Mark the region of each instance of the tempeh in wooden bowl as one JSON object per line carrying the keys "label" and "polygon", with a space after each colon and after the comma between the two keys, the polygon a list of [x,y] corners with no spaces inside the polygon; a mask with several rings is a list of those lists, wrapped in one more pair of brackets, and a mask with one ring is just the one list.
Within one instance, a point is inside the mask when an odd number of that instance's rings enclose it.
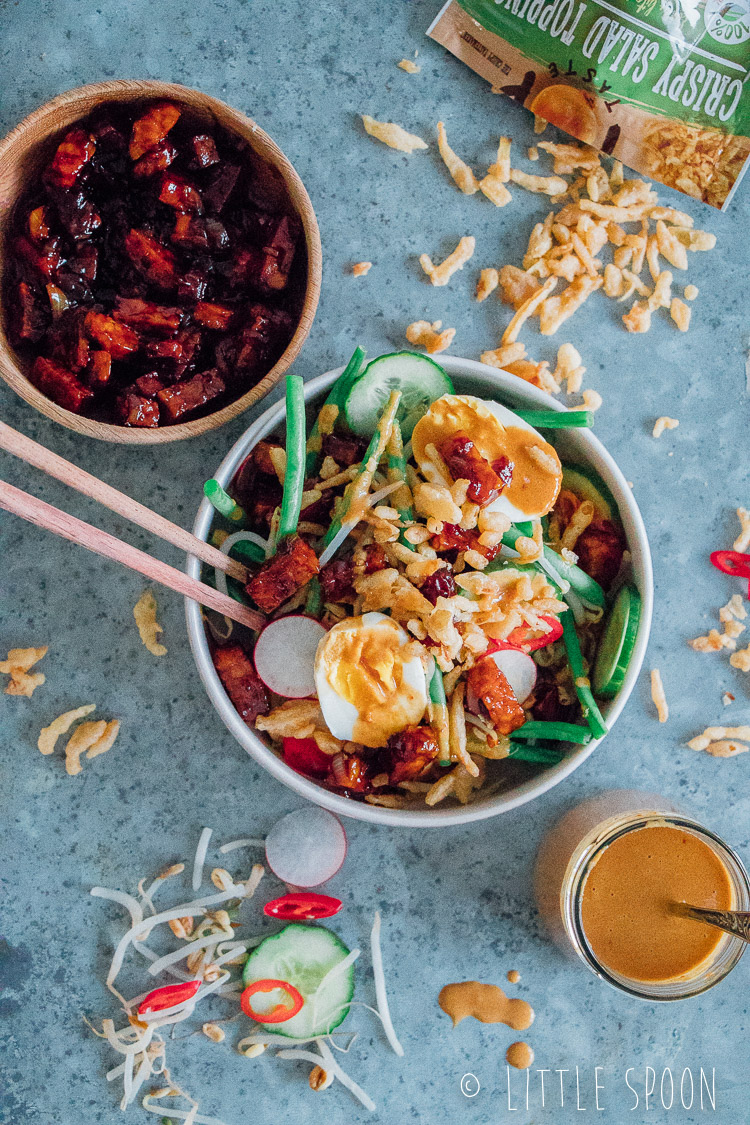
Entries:
{"label": "tempeh in wooden bowl", "polygon": [[[182,85],[142,80],[118,80],[89,85],[65,92],[32,113],[0,142],[0,293],[0,375],[14,391],[45,415],[86,436],[119,443],[158,444],[200,435],[233,419],[264,397],[286,372],[296,358],[310,330],[319,300],[322,256],[318,225],[310,199],[295,169],[276,143],[251,119],[217,99]],[[11,242],[17,227],[17,203],[40,178],[65,133],[78,122],[108,104],[116,108],[134,103],[164,102],[174,103],[206,130],[224,130],[249,145],[242,155],[255,178],[263,177],[279,211],[296,217],[303,229],[294,263],[299,292],[293,312],[293,326],[286,347],[265,370],[254,373],[254,383],[231,398],[231,390],[218,399],[219,408],[184,421],[147,428],[119,424],[66,409],[42,392],[28,377],[33,361],[21,347],[13,347],[9,339],[7,277]],[[255,299],[251,289],[247,292],[248,301]],[[170,293],[165,293],[164,302],[169,305]]]}

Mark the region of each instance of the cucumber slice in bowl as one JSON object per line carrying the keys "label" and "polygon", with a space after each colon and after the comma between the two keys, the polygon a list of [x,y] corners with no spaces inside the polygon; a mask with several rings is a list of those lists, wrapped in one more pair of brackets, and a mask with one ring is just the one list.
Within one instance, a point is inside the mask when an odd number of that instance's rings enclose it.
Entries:
{"label": "cucumber slice in bowl", "polygon": [[347,1015],[354,992],[354,963],[336,972],[337,968],[351,953],[337,935],[325,927],[291,923],[278,933],[267,938],[250,953],[243,972],[243,982],[246,987],[260,980],[282,980],[294,986],[304,999],[304,1005],[296,1015],[282,1023],[258,1024],[263,1030],[295,1039],[322,1036],[339,1025]]}
{"label": "cucumber slice in bowl", "polygon": [[616,596],[606,621],[597,651],[592,674],[592,686],[596,695],[605,699],[613,699],[622,686],[635,645],[641,614],[641,599],[638,591],[633,584],[625,584]]}
{"label": "cucumber slice in bowl", "polygon": [[401,400],[397,416],[404,441],[408,441],[417,422],[426,412],[432,402],[446,394],[454,394],[453,384],[444,370],[434,361],[423,355],[410,352],[400,352],[379,357],[370,362],[349,392],[344,405],[345,419],[351,430],[362,438],[371,436],[393,390],[401,391]]}
{"label": "cucumber slice in bowl", "polygon": [[564,465],[563,469],[562,488],[571,491],[584,500],[590,500],[593,504],[598,518],[606,519],[619,524],[619,512],[615,501],[610,491],[602,479],[588,466],[572,466]]}

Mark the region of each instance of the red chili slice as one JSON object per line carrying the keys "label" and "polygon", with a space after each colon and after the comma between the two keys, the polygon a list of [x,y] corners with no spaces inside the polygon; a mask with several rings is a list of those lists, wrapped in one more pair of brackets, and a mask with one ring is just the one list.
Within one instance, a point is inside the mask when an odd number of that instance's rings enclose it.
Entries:
{"label": "red chili slice", "polygon": [[159,988],[149,993],[140,1004],[138,1008],[138,1014],[166,1009],[193,998],[201,985],[201,980],[195,980]]}
{"label": "red chili slice", "polygon": [[[264,1024],[270,1024],[286,1022],[298,1013],[304,1005],[304,999],[297,989],[288,982],[281,980],[268,978],[257,981],[246,987],[241,996],[240,1001],[243,1012],[251,1019]],[[268,1011],[264,1012],[258,1012],[253,1009],[251,999],[257,993],[269,993],[277,989],[281,990],[287,994],[290,1000],[289,1004],[280,1003]]]}
{"label": "red chili slice", "polygon": [[710,556],[710,561],[716,568],[729,575],[748,579],[748,599],[750,599],[750,555],[731,550],[714,551]]}
{"label": "red chili slice", "polygon": [[491,640],[486,655],[505,649],[520,648],[526,653],[545,647],[561,638],[563,630],[561,622],[556,617],[544,615],[540,618],[550,627],[550,632],[534,636],[534,630],[528,625],[519,626],[512,630],[505,641]]}
{"label": "red chili slice", "polygon": [[298,892],[287,894],[266,903],[263,909],[266,915],[287,920],[313,920],[330,917],[338,913],[342,907],[342,900],[329,896],[312,892]]}

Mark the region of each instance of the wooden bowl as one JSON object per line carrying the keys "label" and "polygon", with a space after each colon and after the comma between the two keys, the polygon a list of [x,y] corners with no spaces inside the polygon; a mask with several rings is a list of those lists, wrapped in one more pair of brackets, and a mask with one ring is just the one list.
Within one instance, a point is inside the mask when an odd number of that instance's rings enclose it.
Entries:
{"label": "wooden bowl", "polygon": [[307,279],[303,304],[295,333],[281,357],[259,382],[239,398],[208,415],[192,421],[151,429],[130,428],[81,417],[57,405],[30,382],[23,370],[25,361],[10,347],[5,329],[4,312],[0,302],[0,374],[13,390],[42,413],[78,433],[108,441],[132,444],[160,444],[203,434],[238,416],[265,396],[294,362],[311,328],[319,299],[322,269],[322,255],[318,224],[309,196],[294,167],[273,140],[248,117],[219,100],[182,85],[143,80],[117,80],[84,86],[65,92],[30,114],[0,142],[0,292],[3,284],[4,246],[16,202],[47,159],[58,135],[104,103],[163,99],[181,103],[208,126],[218,125],[246,140],[258,160],[270,166],[281,180],[289,206],[298,215],[304,230],[307,261]]}

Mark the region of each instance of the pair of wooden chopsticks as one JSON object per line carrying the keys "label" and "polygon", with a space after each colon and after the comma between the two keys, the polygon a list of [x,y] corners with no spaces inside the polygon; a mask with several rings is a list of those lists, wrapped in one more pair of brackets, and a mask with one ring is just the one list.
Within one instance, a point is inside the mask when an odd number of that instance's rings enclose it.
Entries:
{"label": "pair of wooden chopsticks", "polygon": [[[261,628],[265,621],[263,616],[222,593],[105,532],[5,482],[0,480],[0,507],[32,523],[104,557],[112,559],[154,581],[255,630]],[[249,573],[239,562],[94,476],[0,421],[0,447],[159,537],[244,583]]]}

